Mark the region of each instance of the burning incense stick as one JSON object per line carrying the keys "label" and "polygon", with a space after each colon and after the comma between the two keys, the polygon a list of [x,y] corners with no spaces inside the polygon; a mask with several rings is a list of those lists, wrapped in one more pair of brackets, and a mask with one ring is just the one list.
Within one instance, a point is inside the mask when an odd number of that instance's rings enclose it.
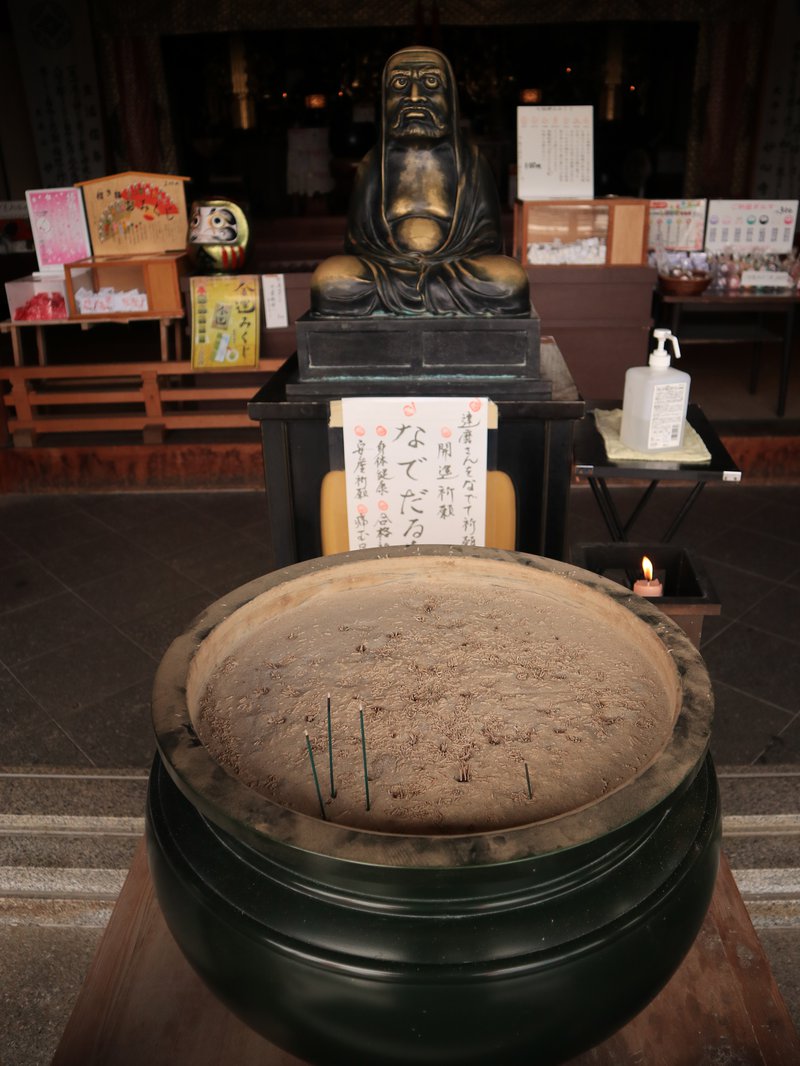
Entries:
{"label": "burning incense stick", "polygon": [[333,732],[331,728],[331,695],[329,691],[328,696],[328,771],[331,781],[331,799],[336,799],[336,786],[333,782]]}
{"label": "burning incense stick", "polygon": [[322,796],[317,773],[312,749],[308,731],[304,731],[305,733],[306,744],[311,766],[315,786],[318,798],[322,819],[327,820]]}
{"label": "burning incense stick", "polygon": [[364,720],[363,705],[359,709],[360,719],[360,725],[362,745],[363,768],[366,802],[366,810],[370,811],[370,803],[368,779],[367,759]]}

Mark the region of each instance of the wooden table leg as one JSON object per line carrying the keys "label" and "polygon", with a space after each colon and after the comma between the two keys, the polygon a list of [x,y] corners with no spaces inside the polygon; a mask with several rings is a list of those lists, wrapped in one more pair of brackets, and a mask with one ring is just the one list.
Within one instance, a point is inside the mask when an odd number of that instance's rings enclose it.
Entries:
{"label": "wooden table leg", "polygon": [[160,347],[161,359],[162,362],[167,362],[169,358],[169,338],[168,334],[169,320],[163,318],[159,320]]}
{"label": "wooden table leg", "polygon": [[12,346],[13,358],[15,367],[20,367],[23,365],[22,358],[22,348],[21,343],[20,330],[12,326],[10,330]]}
{"label": "wooden table leg", "polygon": [[35,331],[37,350],[38,365],[44,367],[47,363],[47,352],[45,332],[42,325],[36,325]]}

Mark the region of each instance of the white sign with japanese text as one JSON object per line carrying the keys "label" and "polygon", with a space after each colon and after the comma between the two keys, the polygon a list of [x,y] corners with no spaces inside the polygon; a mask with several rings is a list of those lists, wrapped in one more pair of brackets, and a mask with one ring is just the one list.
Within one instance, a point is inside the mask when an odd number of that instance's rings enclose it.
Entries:
{"label": "white sign with japanese text", "polygon": [[551,106],[536,105],[517,107],[517,147],[518,198],[522,200],[573,198],[594,198],[593,143],[593,109],[591,105],[569,106]]}
{"label": "white sign with japanese text", "polygon": [[791,252],[798,213],[798,200],[710,200],[708,206],[705,246],[707,252],[744,251],[757,251],[784,254]]}
{"label": "white sign with japanese text", "polygon": [[281,274],[262,275],[262,286],[264,307],[265,329],[287,328],[289,324],[288,310],[285,285],[285,276]]}
{"label": "white sign with japanese text", "polygon": [[486,506],[487,448],[490,404],[486,398],[456,397],[360,397],[341,400],[345,465],[350,550],[412,543],[485,545]]}

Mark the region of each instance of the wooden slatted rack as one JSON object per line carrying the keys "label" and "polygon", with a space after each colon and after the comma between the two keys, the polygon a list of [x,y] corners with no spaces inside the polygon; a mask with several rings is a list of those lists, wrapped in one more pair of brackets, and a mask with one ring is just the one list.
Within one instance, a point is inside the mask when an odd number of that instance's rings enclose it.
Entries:
{"label": "wooden slatted rack", "polygon": [[0,383],[8,382],[7,391],[0,398],[0,418],[16,446],[33,446],[41,434],[125,431],[142,432],[145,443],[160,443],[167,431],[178,430],[252,428],[245,406],[259,385],[284,362],[281,358],[262,359],[255,370],[196,371],[188,360],[115,364],[58,366],[20,366],[0,368]]}

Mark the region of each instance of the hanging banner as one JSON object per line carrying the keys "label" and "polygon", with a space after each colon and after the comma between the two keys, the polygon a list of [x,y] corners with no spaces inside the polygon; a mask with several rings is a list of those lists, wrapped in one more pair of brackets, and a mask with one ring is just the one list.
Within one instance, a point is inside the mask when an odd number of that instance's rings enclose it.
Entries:
{"label": "hanging banner", "polygon": [[28,0],[9,0],[8,8],[12,23],[43,183],[53,186],[65,185],[104,173],[105,151],[102,114],[99,98],[91,28],[86,0],[50,0],[46,3],[32,3]]}
{"label": "hanging banner", "polygon": [[191,363],[194,369],[205,370],[244,368],[257,368],[259,359],[260,305],[259,278],[255,274],[230,276],[192,277],[190,286],[192,325]]}
{"label": "hanging banner", "polygon": [[27,205],[25,201],[14,200],[0,201],[0,254],[8,254],[14,252],[29,252],[33,250],[32,235]]}
{"label": "hanging banner", "polygon": [[345,464],[349,542],[350,549],[417,544],[485,545],[487,458],[489,402],[486,398],[444,397],[360,397],[341,400]]}
{"label": "hanging banner", "polygon": [[537,105],[517,107],[517,196],[522,200],[576,198],[592,199],[594,195],[593,146],[593,107],[589,105],[573,106],[547,106]]}

